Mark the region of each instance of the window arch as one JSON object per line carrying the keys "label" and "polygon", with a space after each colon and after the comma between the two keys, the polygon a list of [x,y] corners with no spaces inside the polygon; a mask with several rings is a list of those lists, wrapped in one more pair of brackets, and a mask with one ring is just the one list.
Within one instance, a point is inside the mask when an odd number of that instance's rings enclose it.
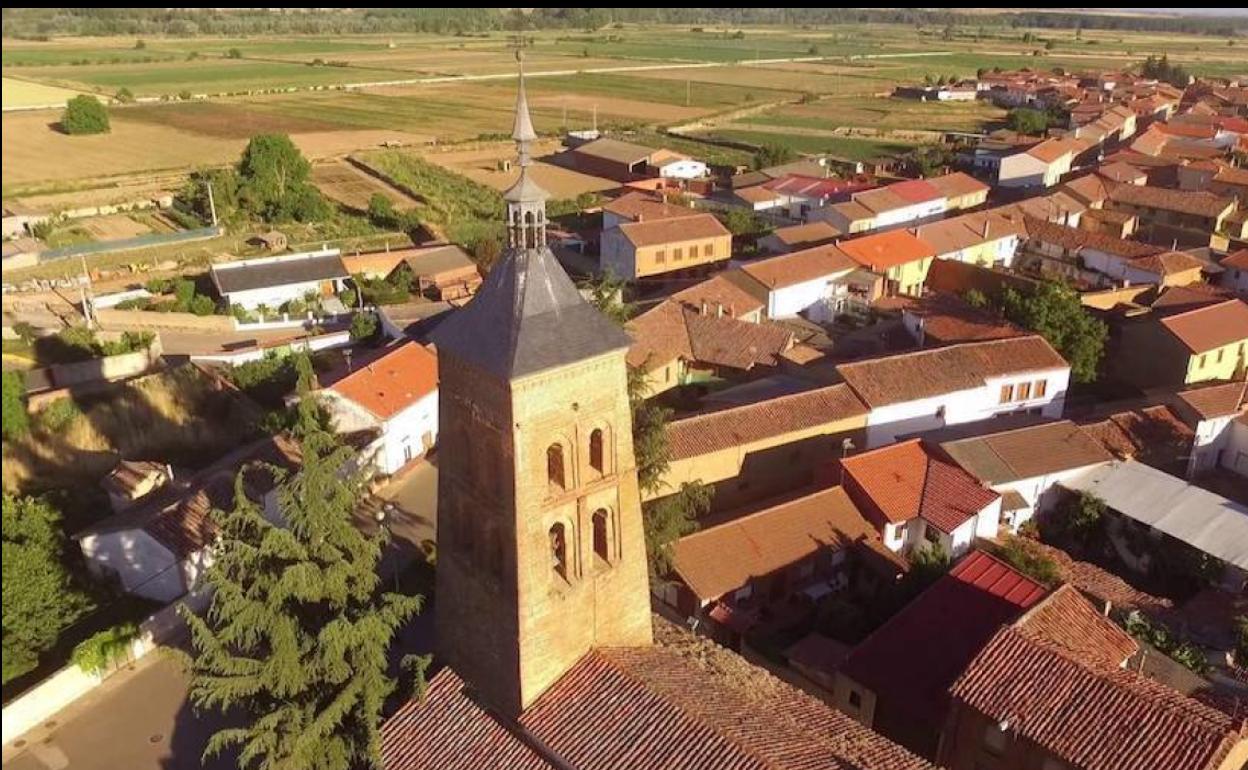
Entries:
{"label": "window arch", "polygon": [[606,563],[610,563],[610,519],[608,510],[599,508],[592,515],[592,526],[594,551],[597,557]]}
{"label": "window arch", "polygon": [[589,463],[592,469],[598,473],[603,475],[606,471],[605,452],[605,442],[604,431],[600,428],[596,428],[590,433],[589,444]]}
{"label": "window arch", "polygon": [[569,575],[567,559],[567,544],[566,529],[563,523],[557,522],[549,529],[549,544],[552,569],[561,577],[567,581]]}
{"label": "window arch", "polygon": [[549,446],[546,453],[548,482],[551,487],[560,491],[567,490],[566,467],[562,443],[555,442]]}

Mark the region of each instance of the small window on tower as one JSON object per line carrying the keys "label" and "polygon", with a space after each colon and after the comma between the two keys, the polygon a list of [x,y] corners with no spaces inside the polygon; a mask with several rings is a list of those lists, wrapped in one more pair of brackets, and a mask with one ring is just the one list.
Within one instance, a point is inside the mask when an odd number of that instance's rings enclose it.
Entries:
{"label": "small window on tower", "polygon": [[564,457],[562,445],[556,442],[547,449],[547,459],[548,481],[551,487],[560,490],[567,489],[566,483]]}
{"label": "small window on tower", "polygon": [[552,569],[561,577],[566,580],[568,579],[566,534],[564,524],[556,523],[549,529],[549,539],[551,562]]}
{"label": "small window on tower", "polygon": [[609,562],[609,523],[608,512],[604,509],[599,509],[592,515],[593,540],[595,555],[604,562]]}
{"label": "small window on tower", "polygon": [[603,430],[599,429],[595,429],[590,433],[589,448],[590,464],[593,469],[600,474],[605,473],[604,440]]}

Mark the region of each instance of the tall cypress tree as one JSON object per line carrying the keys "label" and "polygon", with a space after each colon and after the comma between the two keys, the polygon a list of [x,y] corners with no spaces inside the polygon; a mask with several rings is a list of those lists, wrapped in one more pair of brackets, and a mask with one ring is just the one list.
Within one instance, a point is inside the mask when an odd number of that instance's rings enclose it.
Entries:
{"label": "tall cypress tree", "polygon": [[[204,757],[237,747],[240,768],[334,770],[379,763],[379,727],[382,704],[396,685],[387,675],[387,652],[398,628],[421,607],[422,597],[382,592],[377,568],[386,535],[364,535],[351,521],[365,480],[361,472],[347,470],[355,452],[338,444],[315,414],[313,400],[305,397],[295,428],[303,465],[293,474],[273,467],[284,527],[265,520],[260,506],[246,498],[242,475],[236,480],[234,511],[220,515],[222,536],[205,579],[214,592],[210,609],[202,618],[184,608],[195,651],[191,697],[196,707],[246,713],[248,726],[218,731],[210,740]],[[299,366],[305,385],[311,366]]]}

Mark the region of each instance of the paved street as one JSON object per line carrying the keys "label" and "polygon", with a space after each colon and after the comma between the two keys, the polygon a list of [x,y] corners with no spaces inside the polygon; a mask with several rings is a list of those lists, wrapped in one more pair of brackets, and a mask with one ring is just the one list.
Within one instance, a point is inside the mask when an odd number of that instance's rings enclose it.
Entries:
{"label": "paved street", "polygon": [[[120,671],[95,690],[3,750],[4,770],[188,770],[204,767],[210,770],[233,770],[234,764],[227,758],[204,764],[200,758],[209,736],[227,722],[216,713],[196,717],[187,701],[188,678],[179,659],[173,653],[157,652],[138,662],[132,670]],[[394,505],[389,514],[395,542],[382,561],[381,571],[389,581],[395,568],[405,566],[423,540],[432,539],[436,504],[437,467],[419,460],[402,470],[378,496]],[[403,629],[392,653],[392,671],[398,673],[398,661],[403,655],[429,652],[433,645],[433,616],[429,606]]]}

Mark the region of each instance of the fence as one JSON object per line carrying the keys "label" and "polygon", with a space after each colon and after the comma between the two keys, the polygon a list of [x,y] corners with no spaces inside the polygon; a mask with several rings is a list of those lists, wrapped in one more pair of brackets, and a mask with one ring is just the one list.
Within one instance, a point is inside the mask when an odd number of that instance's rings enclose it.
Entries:
{"label": "fence", "polygon": [[183,603],[194,612],[201,612],[207,607],[210,595],[206,589],[198,589],[187,594],[153,614],[140,624],[138,634],[131,644],[127,657],[108,670],[100,673],[87,672],[72,663],[61,669],[4,707],[2,719],[2,743],[6,745],[96,688],[117,671],[142,658],[163,645],[179,639],[185,634],[185,625],[176,608]]}
{"label": "fence", "polygon": [[275,345],[265,346],[259,345],[245,349],[214,353],[192,354],[190,358],[192,362],[215,362],[236,366],[253,361],[261,360],[269,351],[294,351],[307,350],[311,352],[345,346],[351,343],[349,331],[339,331],[285,342]]}
{"label": "fence", "polygon": [[39,254],[39,263],[47,263],[73,257],[84,256],[165,245],[219,237],[225,232],[222,227],[206,227],[197,229],[171,233],[151,233],[136,237],[68,246],[46,250]]}

